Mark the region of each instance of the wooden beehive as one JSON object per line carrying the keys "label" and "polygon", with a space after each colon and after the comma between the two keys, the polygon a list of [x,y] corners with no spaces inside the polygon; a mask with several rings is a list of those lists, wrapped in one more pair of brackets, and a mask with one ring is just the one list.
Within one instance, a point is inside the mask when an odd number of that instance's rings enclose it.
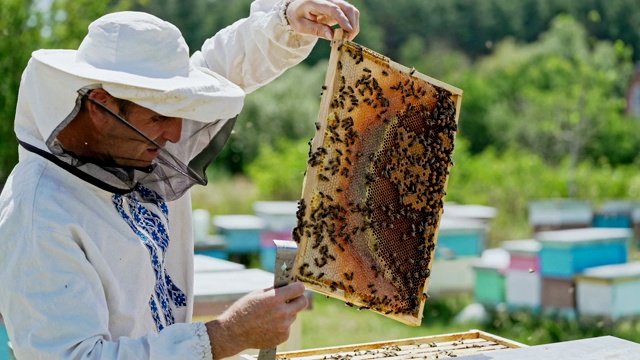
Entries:
{"label": "wooden beehive", "polygon": [[[397,359],[439,359],[481,354],[496,350],[510,349],[528,347],[523,344],[478,330],[472,330],[464,332],[405,339],[340,346],[278,353],[276,359],[283,360],[288,359],[295,360],[325,360],[329,359],[342,360],[356,359],[360,360],[392,358]],[[241,355],[244,360],[255,360],[253,355]]]}
{"label": "wooden beehive", "polygon": [[315,135],[310,144],[309,159],[293,237],[299,244],[293,275],[310,289],[340,299],[359,309],[369,309],[410,325],[420,325],[442,211],[462,94],[461,90],[421,74],[360,45],[342,38],[342,31],[337,31],[332,47]]}
{"label": "wooden beehive", "polygon": [[584,229],[574,229],[540,232],[535,235],[537,241],[541,242],[540,259],[540,270],[543,277],[571,279],[577,274],[588,268],[597,266],[624,263],[628,260],[628,245],[632,237],[631,230],[622,228],[586,228]]}
{"label": "wooden beehive", "polygon": [[601,316],[615,321],[622,318],[637,318],[640,314],[640,304],[637,300],[637,296],[640,292],[640,261],[627,263],[601,266],[587,269],[575,277],[576,289],[576,306],[580,316]]}

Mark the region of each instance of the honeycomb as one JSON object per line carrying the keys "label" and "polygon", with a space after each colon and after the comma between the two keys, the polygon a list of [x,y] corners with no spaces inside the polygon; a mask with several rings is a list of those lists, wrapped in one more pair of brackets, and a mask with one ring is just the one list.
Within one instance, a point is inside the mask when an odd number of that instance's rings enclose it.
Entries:
{"label": "honeycomb", "polygon": [[307,284],[307,288],[345,301],[348,306],[371,310],[410,325],[420,325],[426,296],[448,176],[450,171],[462,91],[392,61],[386,57],[342,37],[338,30],[332,47],[315,135],[310,144],[308,164],[297,214],[297,225],[293,231],[293,239],[299,244],[292,277]]}

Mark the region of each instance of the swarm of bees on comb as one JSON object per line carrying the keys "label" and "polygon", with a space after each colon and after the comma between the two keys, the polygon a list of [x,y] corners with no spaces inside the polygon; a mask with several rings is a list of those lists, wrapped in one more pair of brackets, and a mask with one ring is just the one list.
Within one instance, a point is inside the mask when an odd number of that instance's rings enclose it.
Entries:
{"label": "swarm of bees on comb", "polygon": [[309,289],[343,300],[350,306],[371,310],[410,325],[420,325],[426,296],[448,176],[450,171],[462,91],[396,63],[386,57],[349,40],[343,39],[338,29],[332,47],[315,136],[310,143],[308,164],[293,237],[299,248],[292,277],[305,283]]}

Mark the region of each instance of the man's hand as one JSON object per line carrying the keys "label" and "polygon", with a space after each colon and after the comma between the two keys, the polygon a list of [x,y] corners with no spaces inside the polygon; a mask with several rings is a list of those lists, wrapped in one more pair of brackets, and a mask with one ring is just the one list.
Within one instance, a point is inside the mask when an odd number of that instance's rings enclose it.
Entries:
{"label": "man's hand", "polygon": [[274,347],[288,339],[290,326],[294,321],[298,312],[306,308],[308,303],[304,293],[304,284],[297,282],[276,289],[272,288],[248,294],[236,302],[220,316],[206,324],[212,348],[214,359],[219,359],[233,356],[246,349],[268,349]]}
{"label": "man's hand", "polygon": [[286,12],[286,16],[293,30],[299,33],[318,36],[330,40],[333,38],[333,29],[330,27],[338,24],[346,32],[349,40],[353,40],[359,31],[359,10],[344,0],[292,0],[289,4]]}

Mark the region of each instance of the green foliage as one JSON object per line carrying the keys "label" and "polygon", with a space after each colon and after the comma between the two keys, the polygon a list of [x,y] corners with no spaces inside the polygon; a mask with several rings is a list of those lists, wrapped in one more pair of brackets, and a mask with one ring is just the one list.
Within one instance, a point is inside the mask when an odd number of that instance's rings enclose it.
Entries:
{"label": "green foliage", "polygon": [[[76,49],[84,37],[87,33],[88,25],[97,18],[110,12],[130,9],[137,0],[97,1],[77,0],[54,0],[51,5],[51,9],[43,9],[42,15],[43,19],[42,28],[44,37],[43,42],[43,47],[49,48]],[[143,2],[146,0],[138,0]]]}
{"label": "green foliage", "polygon": [[220,30],[231,24],[239,19],[246,17],[249,13],[250,4],[252,0],[238,0],[230,1],[208,0],[204,1],[200,0],[150,0],[140,4],[135,5],[134,9],[140,11],[144,11],[170,22],[178,27],[181,31],[188,45],[192,52],[199,49],[205,40]]}
{"label": "green foliage", "polygon": [[302,185],[306,168],[307,153],[309,149],[309,145],[301,141],[295,141],[282,139],[277,142],[276,147],[266,144],[260,145],[258,156],[247,167],[247,173],[254,182],[259,190],[261,198],[269,200],[298,200],[302,192]]}
{"label": "green foliage", "polygon": [[[413,36],[421,38],[426,46],[430,46],[443,42],[455,48],[461,49],[472,58],[478,58],[491,52],[494,44],[511,37],[527,42],[536,41],[540,33],[546,30],[553,18],[562,13],[570,14],[587,27],[590,36],[600,39],[621,40],[635,48],[640,48],[640,34],[637,30],[640,22],[640,14],[636,11],[637,3],[633,0],[590,0],[584,1],[562,0],[523,0],[519,1],[501,0],[472,1],[464,0],[434,1],[398,0],[394,1],[380,0],[369,0],[363,6],[367,8],[375,23],[384,30],[387,55],[396,59],[401,45]],[[634,60],[640,59],[640,53],[635,53]]]}
{"label": "green foliage", "polygon": [[[468,142],[461,138],[457,140],[453,159],[455,163],[449,178],[446,200],[466,204],[480,204],[495,207],[498,213],[491,226],[489,236],[491,246],[498,246],[501,241],[527,238],[531,236],[527,210],[529,202],[545,198],[567,198],[570,192],[568,177],[574,178],[576,197],[592,201],[595,206],[609,199],[634,199],[640,197],[640,175],[635,165],[613,167],[606,163],[595,164],[589,161],[582,161],[573,169],[567,157],[556,165],[549,165],[540,156],[524,150],[512,148],[501,152],[492,147],[478,154],[471,154]],[[295,200],[300,196],[308,149],[307,141],[280,140],[275,147],[267,144],[260,147],[257,158],[247,166],[247,173],[258,189],[258,197],[262,199]]]}
{"label": "green foliage", "polygon": [[[492,145],[501,151],[509,149],[523,149],[540,156],[550,165],[558,165],[561,161],[568,160],[567,176],[568,196],[578,196],[577,180],[572,176],[578,163],[583,159],[600,160],[616,165],[632,163],[638,156],[637,150],[640,146],[640,136],[637,131],[628,131],[638,125],[623,116],[625,88],[632,70],[629,48],[606,42],[590,42],[583,27],[570,17],[560,16],[554,20],[550,30],[542,35],[538,42],[522,46],[508,40],[497,45],[495,54],[485,58],[475,70],[479,70],[478,76],[466,75],[461,86],[470,86],[465,92],[460,120],[462,136],[470,140],[474,153]],[[469,97],[472,104],[464,104]]]}
{"label": "green foliage", "polygon": [[30,56],[30,51],[22,51],[27,43],[31,46],[37,46],[39,39],[38,28],[32,23],[38,19],[30,13],[32,2],[21,0],[3,0],[0,9],[0,73],[3,79],[0,83],[0,189],[17,161],[17,145],[13,129],[13,121],[15,114],[20,77],[23,70]]}
{"label": "green foliage", "polygon": [[19,87],[21,75],[33,51],[42,48],[76,48],[86,33],[88,24],[98,17],[110,11],[129,8],[133,0],[107,2],[83,0],[54,0],[48,8],[44,5],[48,2],[17,0],[3,0],[0,9],[0,74],[3,80],[0,84],[0,187],[5,181],[13,167],[17,162],[17,143],[13,129]]}
{"label": "green foliage", "polygon": [[[537,148],[547,161],[559,161],[558,153],[572,153],[577,161],[583,156],[615,165],[633,163],[640,141],[631,121],[619,115],[630,66],[629,57],[640,58],[640,51],[631,54],[631,47],[638,48],[640,43],[637,27],[640,17],[634,0],[524,0],[516,2],[506,0],[470,1],[352,0],[361,12],[361,32],[356,41],[402,63],[465,90],[461,119],[461,136],[470,140],[472,153],[477,153],[489,146]],[[0,180],[5,177],[18,157],[12,128],[19,77],[32,50],[43,47],[74,48],[79,44],[90,22],[106,12],[130,8],[150,12],[176,24],[182,31],[190,47],[195,50],[212,34],[247,14],[252,0],[232,1],[125,0],[101,2],[54,0],[49,11],[40,2],[4,0],[1,12],[2,36],[0,68],[5,80],[0,87],[2,101],[0,133]],[[318,94],[329,50],[328,42],[321,40],[305,63],[321,66],[286,72],[281,89],[273,89],[277,82],[249,97],[233,138],[217,165],[235,173],[243,172],[245,164],[255,158],[259,142],[275,143],[272,132],[280,132],[293,139],[306,137],[317,112]],[[554,22],[551,30],[544,35],[555,17],[562,13],[571,14],[581,25],[577,26],[566,19]],[[487,54],[495,66],[479,66],[472,62]],[[292,123],[293,116],[307,120]],[[508,38],[517,39],[510,42],[500,42]],[[276,99],[278,106],[268,104]],[[608,43],[593,39],[609,39]],[[530,47],[521,44],[535,42]]]}
{"label": "green foliage", "polygon": [[324,81],[327,64],[325,60],[312,67],[302,64],[290,69],[277,79],[268,85],[248,95],[243,110],[238,119],[234,132],[228,144],[215,162],[215,166],[223,166],[235,173],[244,171],[244,166],[254,160],[258,153],[258,149],[261,144],[276,144],[277,139],[307,139],[313,135],[314,127],[319,108],[321,88]]}
{"label": "green foliage", "polygon": [[573,178],[575,186],[574,192],[577,198],[589,200],[596,205],[610,199],[635,199],[640,197],[640,174],[637,170],[637,165],[630,165],[613,167],[607,164],[595,164],[589,161],[581,161],[574,169],[567,157],[556,165],[549,165],[539,156],[526,151],[512,148],[502,151],[490,148],[477,155],[470,154],[468,142],[458,138],[453,158],[455,163],[449,178],[446,201],[453,201],[465,204],[480,204],[496,207],[498,214],[492,223],[490,231],[490,246],[497,246],[501,241],[527,238],[531,237],[531,229],[528,224],[527,207],[529,202],[543,198],[566,198],[571,192],[569,178]]}
{"label": "green foliage", "polygon": [[312,310],[301,312],[299,316],[302,320],[302,348],[314,348],[400,339],[467,331],[471,328],[476,328],[477,324],[457,324],[451,321],[455,315],[471,302],[471,295],[466,295],[435,299],[431,299],[425,304],[422,326],[409,326],[370,311],[360,311],[355,307],[345,306],[343,301],[325,297],[320,294],[314,294]]}
{"label": "green foliage", "polygon": [[421,72],[437,79],[447,79],[448,83],[458,86],[464,75],[469,72],[471,65],[470,60],[466,54],[458,50],[452,48],[443,42],[434,44],[428,48],[424,44],[422,39],[415,35],[413,35],[399,48],[399,62],[405,64],[409,67],[414,67]]}
{"label": "green foliage", "polygon": [[631,319],[614,322],[601,318],[585,318],[578,321],[559,314],[549,313],[541,314],[527,310],[520,310],[490,309],[490,321],[483,325],[483,330],[529,345],[544,344],[610,335],[637,342],[639,341],[640,319]]}
{"label": "green foliage", "polygon": [[191,190],[192,207],[195,209],[207,209],[212,216],[230,214],[252,214],[255,201],[262,199],[259,195],[256,187],[253,182],[242,176],[235,176],[218,169],[213,169],[207,174],[211,182],[206,186],[194,186]]}
{"label": "green foliage", "polygon": [[303,337],[302,348],[314,348],[418,337],[447,334],[477,329],[528,345],[536,345],[610,335],[640,343],[640,319],[621,320],[614,323],[604,319],[596,318],[577,321],[552,313],[546,314],[525,310],[488,309],[488,320],[483,323],[457,323],[452,320],[464,307],[472,302],[469,295],[450,296],[426,301],[422,326],[418,327],[411,327],[367,311],[360,311],[344,306],[344,302],[315,294],[313,302],[313,309],[301,312]]}

